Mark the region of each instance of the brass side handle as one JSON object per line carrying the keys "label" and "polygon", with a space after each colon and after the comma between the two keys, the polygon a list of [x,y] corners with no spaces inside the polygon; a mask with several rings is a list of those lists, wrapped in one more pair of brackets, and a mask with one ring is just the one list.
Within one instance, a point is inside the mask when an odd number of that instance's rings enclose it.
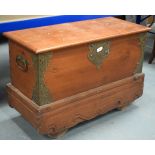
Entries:
{"label": "brass side handle", "polygon": [[28,70],[28,61],[21,55],[17,55],[16,59],[16,63],[19,69],[25,72],[29,71]]}

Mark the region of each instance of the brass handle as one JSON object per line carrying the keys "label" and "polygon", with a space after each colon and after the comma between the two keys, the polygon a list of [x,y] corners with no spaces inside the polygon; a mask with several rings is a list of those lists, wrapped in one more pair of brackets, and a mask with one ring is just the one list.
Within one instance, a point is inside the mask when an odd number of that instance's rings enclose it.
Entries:
{"label": "brass handle", "polygon": [[20,69],[25,72],[29,71],[28,70],[28,61],[21,55],[17,55],[16,60],[16,64],[18,65],[19,69]]}

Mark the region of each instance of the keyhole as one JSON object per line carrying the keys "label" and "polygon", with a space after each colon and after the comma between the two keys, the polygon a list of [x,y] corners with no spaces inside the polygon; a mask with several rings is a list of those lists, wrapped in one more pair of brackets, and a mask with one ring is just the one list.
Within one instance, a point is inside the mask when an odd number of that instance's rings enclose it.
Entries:
{"label": "keyhole", "polygon": [[102,45],[101,47],[97,48],[96,52],[98,53],[102,51],[103,49]]}

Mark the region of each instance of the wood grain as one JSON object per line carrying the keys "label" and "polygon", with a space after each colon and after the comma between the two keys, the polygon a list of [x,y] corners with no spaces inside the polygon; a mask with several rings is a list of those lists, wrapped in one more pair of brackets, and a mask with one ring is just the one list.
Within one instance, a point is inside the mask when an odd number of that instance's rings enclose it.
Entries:
{"label": "wood grain", "polygon": [[[9,49],[10,65],[10,69],[11,83],[24,94],[31,99],[32,98],[32,94],[35,84],[36,79],[37,77],[35,75],[35,68],[33,64],[32,59],[31,52],[27,50],[18,44],[14,43],[16,42],[9,41]],[[22,55],[28,62],[28,71],[26,72],[22,71],[19,67],[16,62],[16,59],[18,55]]]}
{"label": "wood grain", "polygon": [[131,76],[136,72],[137,64],[140,60],[141,56],[141,49],[138,35],[133,35],[135,36],[130,36],[122,38],[111,40],[110,47],[110,53],[106,59],[103,62],[100,69],[97,69],[95,65],[91,63],[88,59],[88,55],[89,51],[88,44],[81,46],[77,46],[64,49],[58,51],[53,53],[52,58],[44,75],[44,80],[45,84],[48,88],[53,97],[53,101],[77,94],[78,93],[86,91],[90,89],[98,87],[105,84],[119,80]]}
{"label": "wood grain", "polygon": [[4,33],[5,36],[10,39],[20,44],[35,53],[41,53],[53,50],[82,44],[85,43],[93,42],[101,40],[105,40],[113,38],[117,38],[123,36],[145,32],[150,30],[150,28],[132,23],[120,19],[112,18],[114,17],[110,17],[106,18],[100,18],[92,20],[88,20],[84,21],[68,23],[49,26],[28,29]]}
{"label": "wood grain", "polygon": [[25,118],[36,128],[38,132],[42,134],[46,134],[54,136],[58,135],[70,128],[81,122],[91,119],[99,115],[101,115],[113,109],[123,107],[127,105],[142,95],[143,90],[143,86],[144,74],[137,74],[133,76],[116,82],[114,82],[94,89],[60,100],[55,102],[41,107],[37,105],[32,101],[25,96],[17,89],[10,84],[8,84],[7,88],[9,96],[9,100],[10,104],[20,112],[23,116]]}
{"label": "wood grain", "polygon": [[[139,63],[141,56],[141,47],[139,39],[139,35],[130,35],[132,36],[122,37],[115,40],[115,39],[110,40],[110,53],[106,59],[103,62],[100,69],[97,69],[95,65],[89,61],[88,57],[89,49],[89,45],[85,44],[81,46],[70,47],[59,50],[56,52],[51,52],[52,56],[47,68],[44,74],[44,82],[49,91],[49,94],[53,94],[52,95],[53,102],[54,101],[86,91],[90,89],[98,87],[102,85],[106,84],[134,75],[137,67],[137,63]],[[11,83],[18,89],[26,96],[31,99],[37,78],[35,72],[35,67],[32,60],[32,56],[31,52],[27,50],[20,45],[14,42],[10,41],[9,45],[10,53]],[[24,72],[20,70],[16,62],[17,55],[23,55],[28,62],[29,63],[28,68],[28,72]]]}
{"label": "wood grain", "polygon": [[[121,108],[127,105],[142,95],[144,75],[137,72],[137,71],[142,60],[144,39],[142,37],[149,29],[149,28],[113,18],[98,19],[43,27],[37,28],[4,33],[9,39],[10,62],[11,82],[7,87],[9,99],[9,104],[22,114],[41,134],[56,135],[61,133],[81,122],[88,120],[116,108]],[[88,59],[89,49],[91,44],[99,43],[97,41],[105,41],[109,43],[109,54],[103,61],[99,69]],[[22,69],[26,65],[26,69]],[[104,48],[104,45],[100,47]]]}

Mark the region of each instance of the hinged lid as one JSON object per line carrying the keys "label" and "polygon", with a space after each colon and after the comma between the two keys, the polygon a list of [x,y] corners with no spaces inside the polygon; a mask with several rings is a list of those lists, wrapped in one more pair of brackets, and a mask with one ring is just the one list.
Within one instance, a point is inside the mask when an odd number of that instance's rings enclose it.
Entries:
{"label": "hinged lid", "polygon": [[107,18],[100,18],[92,20],[81,21],[77,22],[68,23],[41,27],[15,31],[9,32],[4,33],[5,36],[14,41],[20,44],[35,53],[39,53],[62,48],[75,45],[102,40],[107,39],[123,36],[148,31],[150,30],[150,28],[140,25],[139,25],[122,20],[111,17]]}

